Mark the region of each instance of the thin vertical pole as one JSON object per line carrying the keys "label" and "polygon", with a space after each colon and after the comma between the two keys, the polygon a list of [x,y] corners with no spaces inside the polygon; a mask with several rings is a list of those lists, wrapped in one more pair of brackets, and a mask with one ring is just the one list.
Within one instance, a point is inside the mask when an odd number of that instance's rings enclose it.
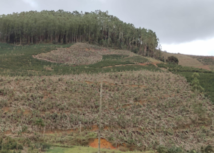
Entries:
{"label": "thin vertical pole", "polygon": [[98,121],[99,119],[99,123],[98,136],[98,153],[100,153],[100,144],[101,130],[101,118],[102,104],[102,88],[103,84],[101,81],[100,90],[100,102],[99,113],[99,117]]}

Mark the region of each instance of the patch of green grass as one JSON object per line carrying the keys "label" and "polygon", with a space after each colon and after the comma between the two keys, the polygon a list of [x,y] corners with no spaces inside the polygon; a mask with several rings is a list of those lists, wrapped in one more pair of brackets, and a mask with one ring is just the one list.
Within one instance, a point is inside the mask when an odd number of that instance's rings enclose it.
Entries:
{"label": "patch of green grass", "polygon": [[119,55],[115,54],[117,55],[103,55],[103,60],[110,59],[122,59],[126,57],[128,57],[128,55],[121,55],[117,54]]}
{"label": "patch of green grass", "polygon": [[[214,105],[214,73],[199,73],[200,77],[198,78],[200,82],[200,85],[206,90],[204,91],[205,95],[213,102]],[[191,72],[177,72],[177,74],[179,74],[183,76],[187,79],[188,82],[191,82],[192,81],[192,77],[191,77],[193,73]]]}
{"label": "patch of green grass", "polygon": [[110,66],[123,65],[130,64],[134,64],[134,63],[127,60],[103,60],[101,61],[96,63],[88,66],[91,68],[102,68]]}
{"label": "patch of green grass", "polygon": [[41,54],[42,53],[46,53],[56,49],[62,47],[62,48],[71,46],[72,44],[61,45],[45,44],[41,44],[21,46],[15,46],[10,44],[0,43],[0,75],[13,76],[30,76],[53,75],[62,75],[69,74],[92,73],[98,73],[124,71],[135,70],[147,69],[158,70],[150,66],[134,66],[136,65],[131,66],[129,65],[121,67],[107,68],[102,68],[104,67],[120,65],[133,64],[137,62],[141,62],[142,63],[148,61],[146,58],[138,56],[135,57],[123,58],[127,55],[115,55],[105,56],[104,60],[94,64],[90,65],[70,66],[72,65],[61,64],[44,61],[33,58],[33,55]]}
{"label": "patch of green grass", "polygon": [[205,73],[212,73],[214,72],[210,71],[200,68],[187,67],[179,65],[173,64],[167,64],[161,63],[157,65],[159,66],[157,67],[163,68],[167,68],[169,71],[174,72],[190,72]]}
{"label": "patch of green grass", "polygon": [[[53,147],[48,151],[46,152],[51,153],[97,153],[98,151],[98,149],[89,147],[84,147],[76,146],[72,148]],[[117,150],[113,150],[101,149],[101,153],[124,153],[121,151]],[[139,152],[131,151],[133,152],[131,152],[129,151],[125,153],[141,153],[138,151]],[[151,151],[146,151],[148,152],[144,152],[147,153],[154,153]]]}
{"label": "patch of green grass", "polygon": [[[148,59],[144,58],[145,57],[139,56],[128,57],[125,55],[104,55],[103,58],[103,60],[97,63],[91,65],[88,67],[95,68],[100,68],[112,66],[123,65],[132,64],[139,63],[143,63],[148,62]],[[123,58],[126,57],[128,58]]]}

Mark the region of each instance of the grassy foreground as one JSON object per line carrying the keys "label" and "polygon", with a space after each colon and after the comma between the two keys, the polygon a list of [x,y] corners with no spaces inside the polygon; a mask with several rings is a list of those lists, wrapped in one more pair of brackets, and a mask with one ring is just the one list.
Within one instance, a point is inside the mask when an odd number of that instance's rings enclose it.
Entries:
{"label": "grassy foreground", "polygon": [[[76,146],[72,148],[65,148],[57,147],[53,147],[48,151],[46,152],[49,153],[97,153],[98,149],[89,147],[80,147]],[[117,150],[113,150],[101,149],[101,153],[124,153],[124,152]],[[153,153],[153,151],[140,152],[138,151],[126,151],[126,153]]]}

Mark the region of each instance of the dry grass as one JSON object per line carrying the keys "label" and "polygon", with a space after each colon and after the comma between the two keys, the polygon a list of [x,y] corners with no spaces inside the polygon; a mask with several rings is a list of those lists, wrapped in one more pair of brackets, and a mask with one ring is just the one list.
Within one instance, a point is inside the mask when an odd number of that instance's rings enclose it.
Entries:
{"label": "dry grass", "polygon": [[[168,146],[175,144],[183,147],[187,149],[197,148],[208,143],[214,146],[214,131],[212,125],[214,105],[202,95],[192,93],[190,87],[185,78],[166,72],[137,71],[139,72],[131,72],[111,73],[92,75],[83,74],[79,75],[56,76],[48,77],[1,77],[0,80],[0,113],[0,128],[8,135],[13,136],[19,136],[20,132],[26,136],[33,136],[33,133],[46,133],[47,142],[52,143],[59,143],[73,145],[79,144],[80,135],[84,136],[84,145],[88,144],[88,140],[91,132],[96,134],[97,118],[99,106],[99,92],[100,82],[103,81],[103,96],[102,137],[109,141],[114,145],[119,144],[126,143],[128,148],[133,147],[142,150],[161,144]],[[45,128],[35,123],[40,118],[45,124]],[[23,127],[27,127],[27,131],[22,132]],[[81,129],[82,133],[80,133],[80,121],[81,123]]]}
{"label": "dry grass", "polygon": [[209,70],[212,70],[213,72],[214,68],[213,70],[214,64],[214,57],[212,56],[190,56],[196,59],[200,62],[204,64],[204,66],[202,68]]}
{"label": "dry grass", "polygon": [[176,54],[164,52],[162,52],[163,55],[166,60],[169,56],[174,56],[178,58],[179,62],[179,65],[190,67],[200,68],[204,68],[202,66],[204,65],[196,59],[188,55],[180,54]]}
{"label": "dry grass", "polygon": [[76,65],[84,65],[93,64],[98,62],[102,60],[102,55],[118,54],[132,56],[136,56],[135,54],[129,51],[123,50],[114,50],[106,48],[96,46],[85,43],[77,43],[68,48],[59,48],[56,50],[46,53],[42,53],[32,57],[39,59],[55,63],[62,63]]}

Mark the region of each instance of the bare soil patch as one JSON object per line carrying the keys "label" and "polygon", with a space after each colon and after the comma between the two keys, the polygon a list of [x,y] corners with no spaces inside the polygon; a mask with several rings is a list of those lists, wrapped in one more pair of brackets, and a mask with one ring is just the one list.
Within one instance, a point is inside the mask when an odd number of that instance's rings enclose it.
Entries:
{"label": "bare soil patch", "polygon": [[[100,146],[101,148],[110,149],[116,149],[111,143],[104,139],[101,139],[100,142]],[[89,146],[94,148],[98,148],[98,139],[95,139],[93,142],[89,143]]]}

